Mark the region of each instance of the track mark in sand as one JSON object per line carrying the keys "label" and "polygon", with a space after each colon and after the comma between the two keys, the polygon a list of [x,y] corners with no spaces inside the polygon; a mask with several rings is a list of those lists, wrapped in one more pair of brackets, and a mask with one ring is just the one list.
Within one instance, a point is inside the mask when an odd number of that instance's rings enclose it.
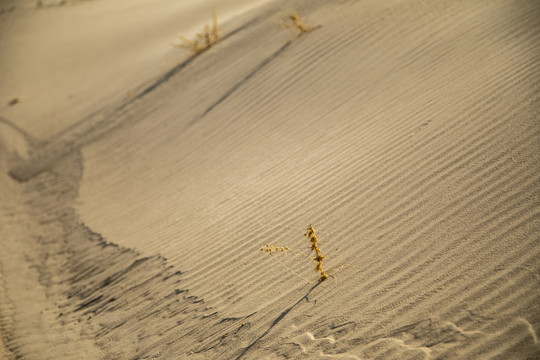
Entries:
{"label": "track mark in sand", "polygon": [[[173,77],[177,75],[206,51],[193,55],[166,72],[133,96],[117,105],[107,108],[103,108],[88,115],[63,129],[45,142],[42,146],[36,147],[34,153],[27,159],[17,161],[9,167],[9,175],[19,182],[25,182],[44,171],[55,168],[55,163],[68,154],[78,150],[82,146],[97,141],[122,125],[127,121],[133,121],[132,117],[120,116],[123,112],[128,110],[130,106],[154,91]],[[256,17],[222,37],[221,42],[250,27],[260,20],[260,17]]]}
{"label": "track mark in sand", "polygon": [[[133,101],[141,98],[152,91],[178,73],[184,68],[192,62],[199,56],[210,48],[206,48],[198,53],[191,56],[186,60],[180,64],[176,66],[167,72],[146,88],[139,94],[135,96],[132,100]],[[259,20],[259,18],[255,18],[245,24],[240,26],[224,36],[220,38],[220,42],[222,42],[233,36],[237,33],[248,28]]]}
{"label": "track mark in sand", "polygon": [[394,338],[383,338],[372,343],[364,350],[364,354],[369,358],[400,359],[429,359],[431,356],[431,350],[427,347],[408,344],[403,340]]}
{"label": "track mark in sand", "polygon": [[459,327],[453,322],[434,319],[428,319],[422,321],[411,323],[387,332],[372,336],[353,338],[348,340],[350,347],[354,348],[359,347],[355,350],[361,357],[372,358],[399,359],[407,358],[426,359],[437,357],[438,353],[446,351],[450,348],[459,347],[463,346],[485,335],[483,332],[474,330],[472,331],[466,331]]}
{"label": "track mark in sand", "polygon": [[265,332],[256,339],[245,348],[236,358],[236,360],[240,359],[257,343],[261,340],[281,321],[290,311],[304,300],[309,301],[308,297],[315,288],[321,284],[321,282],[319,282],[309,289],[307,293],[303,296],[291,306],[282,312],[270,325],[265,331]]}
{"label": "track mark in sand", "polygon": [[525,325],[527,329],[531,335],[533,339],[533,341],[535,345],[538,344],[538,338],[535,330],[531,323],[524,318],[520,317],[517,317],[517,320]]}
{"label": "track mark in sand", "polygon": [[335,354],[331,354],[325,353],[326,347],[331,347],[336,344],[336,340],[332,336],[328,336],[323,338],[317,338],[310,332],[306,332],[302,334],[295,337],[292,342],[300,347],[302,353],[308,355],[310,359],[314,359],[345,360],[358,360],[362,359],[354,355],[345,353]]}
{"label": "track mark in sand", "polygon": [[[12,330],[1,324],[3,330],[8,329],[8,339],[14,339],[13,345],[24,336],[35,337],[38,342],[27,347],[26,343],[16,348],[22,358],[31,357],[36,345],[61,351],[70,351],[80,345],[78,351],[86,351],[82,344],[87,344],[89,349],[106,354],[108,358],[177,358],[200,348],[200,339],[207,338],[209,331],[220,336],[227,332],[234,336],[230,321],[220,320],[220,316],[200,298],[192,295],[182,282],[182,273],[169,264],[165,258],[159,255],[148,257],[106,241],[100,234],[93,232],[81,222],[73,206],[78,193],[78,185],[83,171],[80,152],[72,151],[56,161],[54,169],[44,171],[20,185],[22,210],[27,216],[25,222],[17,225],[29,233],[24,237],[29,239],[26,256],[29,266],[37,272],[36,281],[42,287],[53,305],[43,325],[49,330],[46,337],[35,336],[40,330],[25,323]],[[202,350],[222,351],[225,342],[217,341]],[[242,336],[249,327],[247,323],[235,331]],[[70,337],[70,349],[63,348],[67,333]],[[32,307],[39,308],[38,300],[29,299]]]}
{"label": "track mark in sand", "polygon": [[[20,134],[19,135],[23,137],[29,147],[34,147],[38,145],[38,143],[32,136],[17,125],[13,122],[9,120],[2,117],[0,117],[0,124],[4,124],[9,128],[10,128],[16,132]],[[1,130],[1,125],[0,128]]]}
{"label": "track mark in sand", "polygon": [[223,95],[216,101],[212,104],[200,115],[191,121],[187,126],[191,126],[201,119],[230,96],[257,73],[269,64],[287,49],[293,42],[289,41],[282,46],[272,54],[266,58],[260,63],[249,73],[243,78],[235,84]]}
{"label": "track mark in sand", "polygon": [[511,353],[511,347],[518,347],[526,354],[532,354],[538,352],[538,337],[533,325],[523,317],[508,317],[490,318],[477,315],[471,316],[472,311],[468,310],[469,314],[462,318],[467,325],[458,326],[455,322],[436,319],[429,319],[403,326],[389,332],[369,337],[361,337],[349,339],[350,348],[356,348],[355,353],[362,357],[373,358],[398,359],[407,358],[437,358],[443,354],[455,358],[469,357],[474,358],[481,355]]}
{"label": "track mark in sand", "polygon": [[[166,72],[155,80],[149,85],[143,89],[140,93],[136,94],[127,101],[113,110],[107,117],[111,117],[129,105],[142,98],[146,95],[150,93],[173,77],[178,74],[206,51],[207,50],[192,55]],[[248,28],[261,19],[257,17],[233,30],[221,38],[220,42],[222,42],[233,36],[239,32]],[[79,127],[82,123],[86,122],[89,118],[84,118],[64,129],[48,141],[54,140]]]}

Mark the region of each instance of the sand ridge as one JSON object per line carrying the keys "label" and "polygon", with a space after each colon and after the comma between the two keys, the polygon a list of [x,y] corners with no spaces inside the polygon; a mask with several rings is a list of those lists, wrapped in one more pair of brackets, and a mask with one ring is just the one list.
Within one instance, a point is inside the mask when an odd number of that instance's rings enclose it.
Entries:
{"label": "sand ridge", "polygon": [[[540,248],[538,82],[539,7],[533,1],[428,3],[416,0],[389,4],[377,2],[274,1],[223,24],[223,41],[142,86],[134,99],[114,103],[110,111],[80,121],[20,159],[9,159],[3,167],[22,183],[5,178],[16,194],[2,212],[22,202],[21,219],[10,223],[16,234],[30,234],[27,247],[39,249],[25,261],[35,265],[45,290],[63,305],[50,311],[60,318],[48,320],[61,335],[66,322],[79,324],[70,333],[100,358],[139,357],[194,359],[327,359],[534,358],[538,353]],[[258,250],[262,245],[279,242],[309,254],[309,244],[302,235],[310,222],[316,229],[330,278],[319,284],[311,261],[301,256],[283,258],[283,265]],[[314,30],[299,36],[281,26],[293,8]],[[7,345],[11,351],[33,359],[29,345],[15,346],[8,338]],[[9,330],[11,339],[20,339],[27,329],[24,322]],[[43,347],[58,340],[42,339]]]}

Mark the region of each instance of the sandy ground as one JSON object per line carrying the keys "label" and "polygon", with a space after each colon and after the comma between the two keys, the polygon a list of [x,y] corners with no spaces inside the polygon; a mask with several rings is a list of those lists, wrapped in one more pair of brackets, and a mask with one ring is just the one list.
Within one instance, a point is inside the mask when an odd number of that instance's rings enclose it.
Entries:
{"label": "sandy ground", "polygon": [[[403,1],[262,1],[210,2],[98,0],[54,2],[0,2],[0,211],[0,356],[9,359],[540,359],[540,73],[540,7],[536,1],[447,2]],[[198,55],[170,46],[179,32],[189,37],[211,21],[211,7],[219,13],[221,40]],[[329,278],[320,283],[304,231],[312,223],[317,232]],[[292,8],[313,28],[305,34],[290,26]],[[291,251],[271,256],[259,250],[268,243],[288,247]]]}
{"label": "sandy ground", "polygon": [[[146,82],[150,82],[186,58],[170,44],[178,42],[177,34],[192,35],[211,19],[211,8],[216,9],[222,22],[266,1],[262,0],[213,0],[207,1],[187,0],[120,0],[98,1],[73,0],[69,1],[43,0],[41,8],[36,7],[36,1],[16,0],[1,0],[0,40],[2,50],[0,54],[0,77],[3,83],[0,87],[0,113],[26,130],[40,140],[48,140],[75,122],[117,104]],[[5,106],[14,99],[20,100],[17,106]]]}

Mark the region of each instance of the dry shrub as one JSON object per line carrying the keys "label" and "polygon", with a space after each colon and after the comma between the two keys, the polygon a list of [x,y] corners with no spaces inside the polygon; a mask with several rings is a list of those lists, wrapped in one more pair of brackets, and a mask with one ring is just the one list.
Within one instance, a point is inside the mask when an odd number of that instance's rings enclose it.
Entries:
{"label": "dry shrub", "polygon": [[315,28],[305,22],[298,16],[297,12],[293,10],[289,16],[287,18],[288,22],[285,23],[284,26],[289,29],[292,29],[300,31],[300,34],[313,31]]}
{"label": "dry shrub", "polygon": [[199,53],[207,49],[219,41],[219,36],[217,15],[214,9],[212,10],[213,18],[213,23],[212,28],[208,25],[206,25],[202,33],[197,33],[194,40],[191,40],[181,35],[178,36],[182,43],[180,44],[174,44],[174,46],[188,49],[195,53]]}
{"label": "dry shrub", "polygon": [[[315,272],[320,273],[319,279],[321,282],[325,280],[330,276],[322,267],[322,263],[326,256],[322,254],[322,252],[318,244],[318,238],[315,230],[310,223],[306,231],[305,235],[310,243],[310,253],[315,252],[315,256],[309,260],[315,261]],[[301,277],[301,276],[279,261],[273,254],[282,253],[286,255],[288,253],[294,253],[295,251],[291,249],[287,246],[279,246],[279,241],[275,246],[267,242],[266,246],[261,248],[260,251],[265,252],[272,256],[290,271],[297,276]]]}

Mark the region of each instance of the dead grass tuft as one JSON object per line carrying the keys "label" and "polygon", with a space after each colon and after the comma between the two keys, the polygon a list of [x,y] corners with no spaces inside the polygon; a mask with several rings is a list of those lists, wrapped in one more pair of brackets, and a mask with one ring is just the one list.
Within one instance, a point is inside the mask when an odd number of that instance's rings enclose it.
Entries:
{"label": "dead grass tuft", "polygon": [[199,53],[207,49],[219,41],[219,35],[217,15],[214,9],[212,10],[213,18],[213,24],[211,29],[209,25],[206,25],[202,33],[197,33],[194,40],[191,40],[181,35],[178,36],[182,43],[180,44],[174,44],[174,46],[182,48],[186,48],[190,50],[195,53]]}
{"label": "dead grass tuft", "polygon": [[304,33],[313,31],[315,28],[305,22],[298,16],[297,12],[293,10],[291,14],[287,17],[290,22],[291,23],[285,23],[284,25],[285,27],[291,29],[289,28],[295,29],[300,31],[300,33]]}

